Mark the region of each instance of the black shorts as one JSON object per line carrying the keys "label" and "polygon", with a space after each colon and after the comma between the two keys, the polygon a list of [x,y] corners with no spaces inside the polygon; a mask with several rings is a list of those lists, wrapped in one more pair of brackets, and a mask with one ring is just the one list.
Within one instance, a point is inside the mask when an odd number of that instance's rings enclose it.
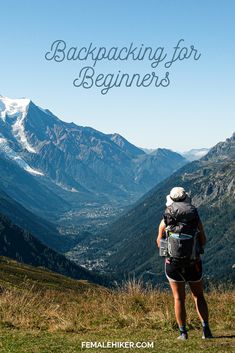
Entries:
{"label": "black shorts", "polygon": [[202,264],[201,260],[198,261],[193,264],[186,267],[183,267],[176,264],[172,263],[167,259],[166,258],[165,267],[165,274],[169,281],[178,282],[199,282],[202,278]]}

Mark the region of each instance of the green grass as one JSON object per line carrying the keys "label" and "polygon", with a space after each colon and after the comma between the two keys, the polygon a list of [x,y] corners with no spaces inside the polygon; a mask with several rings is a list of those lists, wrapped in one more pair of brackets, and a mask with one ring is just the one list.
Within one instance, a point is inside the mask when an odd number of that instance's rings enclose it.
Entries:
{"label": "green grass", "polygon": [[[178,332],[171,332],[155,330],[128,330],[124,329],[103,331],[92,331],[76,333],[53,333],[27,330],[29,331],[4,329],[0,331],[1,349],[1,353],[55,353],[100,352],[121,353],[130,351],[131,352],[172,353],[183,352],[200,353],[205,352],[222,353],[235,351],[235,344],[234,331],[214,331],[216,338],[209,340],[201,340],[201,330],[189,331],[190,337],[188,341],[178,342],[176,339]],[[96,349],[81,349],[81,342],[86,342],[88,341],[106,342],[111,341],[154,342],[154,348],[148,349]]]}
{"label": "green grass", "polygon": [[[215,338],[208,340],[201,340],[201,328],[192,299],[188,292],[186,301],[187,313],[187,321],[189,329],[189,340],[184,342],[177,341],[178,331],[175,320],[172,296],[169,291],[162,291],[152,288],[143,288],[140,282],[127,282],[125,286],[116,290],[107,289],[84,281],[77,281],[43,269],[24,265],[6,258],[0,258],[0,353],[70,353],[85,352],[89,353],[116,352],[170,353],[185,352],[195,353],[210,352],[216,353],[235,352],[235,333],[234,329],[235,315],[235,292],[233,288],[218,287],[211,290],[206,296],[210,311],[210,323]],[[81,342],[105,342],[154,342],[154,348],[142,349],[100,349],[81,349]]]}
{"label": "green grass", "polygon": [[47,269],[40,267],[35,267],[28,265],[23,264],[6,257],[0,256],[0,286],[7,288],[14,286],[19,288],[24,285],[25,281],[28,280],[32,284],[33,284],[39,289],[51,289],[60,291],[69,290],[78,290],[82,291],[88,287],[96,287],[96,285],[89,282],[85,280],[75,280],[70,278],[51,271]]}

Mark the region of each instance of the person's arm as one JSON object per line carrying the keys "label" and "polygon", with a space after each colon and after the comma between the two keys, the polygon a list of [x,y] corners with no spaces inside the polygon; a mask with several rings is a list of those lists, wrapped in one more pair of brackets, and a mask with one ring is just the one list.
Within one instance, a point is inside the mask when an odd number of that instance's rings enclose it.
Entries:
{"label": "person's arm", "polygon": [[157,246],[160,247],[160,240],[164,237],[165,233],[166,226],[164,221],[163,218],[159,225],[158,235],[156,241]]}
{"label": "person's arm", "polygon": [[206,238],[203,226],[201,220],[199,219],[198,227],[199,231],[198,240],[199,238],[199,243],[201,246],[205,246],[206,242]]}

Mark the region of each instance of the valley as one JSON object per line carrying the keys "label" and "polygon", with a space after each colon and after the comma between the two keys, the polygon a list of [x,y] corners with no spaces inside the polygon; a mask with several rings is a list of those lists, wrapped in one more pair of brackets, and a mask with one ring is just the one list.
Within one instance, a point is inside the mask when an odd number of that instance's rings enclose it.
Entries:
{"label": "valley", "polygon": [[[192,197],[193,203],[197,206],[208,236],[208,243],[204,258],[206,277],[215,280],[234,281],[234,241],[232,233],[235,228],[233,215],[234,209],[234,147],[235,135],[209,149],[190,150],[183,155],[164,148],[158,148],[150,150],[137,147],[118,134],[105,134],[90,127],[85,127],[62,121],[47,109],[42,109],[28,99],[12,99],[0,96],[0,214],[3,224],[8,224],[8,232],[2,232],[2,236],[9,237],[11,246],[3,239],[5,249],[2,254],[33,264],[35,259],[26,252],[34,253],[34,246],[41,251],[39,255],[35,253],[38,263],[44,263],[52,269],[69,273],[74,276],[75,268],[88,271],[86,277],[93,273],[97,279],[98,272],[106,283],[105,276],[118,280],[130,275],[141,279],[144,283],[161,284],[165,281],[162,269],[162,261],[155,246],[156,231],[165,207],[165,197],[173,186],[178,185],[185,187]],[[12,243],[11,228],[16,226],[24,247],[17,252],[17,244]],[[44,256],[47,251],[53,261],[49,263]],[[58,265],[58,261],[66,265],[66,269]],[[219,270],[214,264],[220,263]]]}
{"label": "valley", "polygon": [[132,144],[119,134],[105,134],[89,127],[83,127],[75,124],[62,121],[51,112],[36,105],[29,99],[13,99],[0,96],[0,166],[2,172],[0,176],[0,188],[10,197],[34,214],[50,222],[54,223],[60,233],[68,238],[73,236],[81,230],[93,231],[97,228],[102,227],[116,218],[128,207],[136,201],[157,183],[185,164],[187,160],[178,153],[162,148],[158,148],[151,153],[147,153]]}

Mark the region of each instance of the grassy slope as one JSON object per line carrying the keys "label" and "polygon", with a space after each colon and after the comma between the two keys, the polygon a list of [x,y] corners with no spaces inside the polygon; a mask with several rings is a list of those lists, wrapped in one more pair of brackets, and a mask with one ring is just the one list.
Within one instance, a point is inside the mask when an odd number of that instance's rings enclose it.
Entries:
{"label": "grassy slope", "polygon": [[[81,351],[81,341],[131,341],[135,342],[144,341],[154,342],[154,348],[148,349],[133,349],[132,352],[162,353],[189,352],[214,352],[218,353],[233,352],[235,347],[235,333],[233,329],[235,311],[234,304],[235,291],[231,289],[226,291],[221,288],[206,294],[211,314],[211,326],[216,337],[212,340],[202,341],[200,326],[190,295],[187,295],[187,303],[188,323],[190,339],[186,342],[177,342],[176,338],[178,333],[174,317],[172,297],[168,291],[161,292],[152,288],[144,290],[138,282],[130,283],[116,291],[93,285],[85,281],[76,281],[43,269],[24,265],[6,258],[1,258],[0,265],[0,285],[2,289],[0,296],[0,353],[76,353]],[[85,349],[84,352],[107,352],[107,349]],[[108,349],[109,352],[127,352],[127,349]]]}
{"label": "grassy slope", "polygon": [[85,280],[75,280],[70,278],[51,271],[42,267],[36,267],[17,262],[11,259],[6,257],[0,256],[0,287],[7,288],[17,287],[18,288],[24,288],[25,281],[29,283],[28,284],[35,287],[39,290],[41,289],[45,290],[49,289],[61,291],[70,290],[83,290],[89,287],[96,287],[96,285],[89,282]]}

